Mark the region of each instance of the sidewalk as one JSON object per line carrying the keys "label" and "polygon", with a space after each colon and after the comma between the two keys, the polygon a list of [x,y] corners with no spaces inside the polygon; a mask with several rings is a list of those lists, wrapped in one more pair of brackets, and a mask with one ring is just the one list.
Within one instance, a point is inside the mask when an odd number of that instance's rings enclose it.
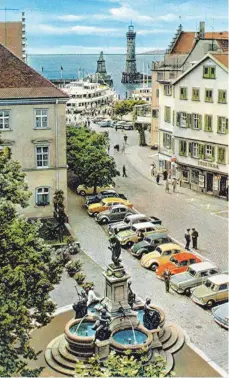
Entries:
{"label": "sidewalk", "polygon": [[[157,185],[156,181],[156,177],[151,176],[150,166],[154,161],[158,172],[158,155],[157,151],[151,150],[149,147],[131,146],[126,148],[126,152],[125,155],[130,165],[131,165],[143,176],[147,179],[153,183],[151,184]],[[228,218],[228,202],[222,199],[205,194],[200,193],[192,190],[188,188],[181,187],[177,185],[176,192],[180,194],[190,200],[190,202],[195,202],[205,206],[212,212],[219,215],[224,218]],[[165,182],[161,176],[160,181],[160,185],[163,191],[164,190]],[[172,187],[170,184],[170,190],[172,193]]]}

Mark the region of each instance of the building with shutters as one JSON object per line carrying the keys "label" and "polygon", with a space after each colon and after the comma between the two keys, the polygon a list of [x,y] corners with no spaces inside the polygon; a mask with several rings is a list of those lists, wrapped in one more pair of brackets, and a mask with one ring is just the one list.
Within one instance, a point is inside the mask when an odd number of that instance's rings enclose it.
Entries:
{"label": "building with shutters", "polygon": [[66,132],[65,109],[66,103],[68,96],[49,81],[39,74],[1,44],[0,46],[0,128],[2,143],[1,149],[7,146],[10,151],[12,159],[19,161],[22,170],[26,175],[25,180],[28,184],[28,188],[32,195],[29,200],[29,206],[23,209],[23,213],[29,217],[52,217],[53,213],[53,205],[52,201],[55,190],[60,189],[64,191],[65,200],[67,200],[67,175],[66,152]]}
{"label": "building with shutters", "polygon": [[159,98],[160,108],[159,147],[159,161],[161,169],[167,169],[172,177],[176,177],[180,179],[182,186],[188,187],[194,190],[215,195],[226,197],[228,188],[228,165],[229,161],[228,140],[228,96],[227,92],[228,86],[228,57],[227,53],[209,53],[181,75],[170,84],[161,83],[159,88],[160,94]]}

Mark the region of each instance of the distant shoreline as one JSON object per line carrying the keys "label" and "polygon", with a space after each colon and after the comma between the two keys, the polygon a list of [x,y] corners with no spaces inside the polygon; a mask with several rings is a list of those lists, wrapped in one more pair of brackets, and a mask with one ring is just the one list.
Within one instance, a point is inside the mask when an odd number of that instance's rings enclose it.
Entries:
{"label": "distant shoreline", "polygon": [[[53,55],[57,56],[70,55],[80,55],[85,56],[89,55],[92,56],[90,55],[98,56],[98,54],[88,54],[90,53],[86,54],[77,53],[71,54],[50,54],[47,53],[43,54],[26,54],[29,56],[40,56],[49,55],[49,56]],[[164,55],[164,53],[140,53],[135,55],[137,56],[141,55],[142,56],[147,55],[145,56],[154,55]],[[125,56],[127,54],[119,53],[121,54],[116,53],[118,54],[108,54],[104,53],[105,57],[107,55],[111,56],[114,55],[118,56],[117,55]]]}

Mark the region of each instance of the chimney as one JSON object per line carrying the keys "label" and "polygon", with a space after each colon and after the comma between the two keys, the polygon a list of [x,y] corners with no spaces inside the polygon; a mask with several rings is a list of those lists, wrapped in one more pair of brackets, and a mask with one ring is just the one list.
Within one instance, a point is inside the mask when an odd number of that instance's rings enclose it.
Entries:
{"label": "chimney", "polygon": [[198,32],[199,39],[204,39],[205,37],[205,22],[201,21],[203,22],[200,22],[199,27],[199,34]]}

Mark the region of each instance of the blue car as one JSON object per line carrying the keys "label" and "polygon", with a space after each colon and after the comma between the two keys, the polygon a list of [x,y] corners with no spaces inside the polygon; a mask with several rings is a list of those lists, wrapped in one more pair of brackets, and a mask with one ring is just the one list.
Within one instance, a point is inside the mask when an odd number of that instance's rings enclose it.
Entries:
{"label": "blue car", "polygon": [[228,302],[225,303],[220,305],[213,308],[212,310],[212,314],[213,318],[218,324],[227,329],[229,329],[229,306]]}

